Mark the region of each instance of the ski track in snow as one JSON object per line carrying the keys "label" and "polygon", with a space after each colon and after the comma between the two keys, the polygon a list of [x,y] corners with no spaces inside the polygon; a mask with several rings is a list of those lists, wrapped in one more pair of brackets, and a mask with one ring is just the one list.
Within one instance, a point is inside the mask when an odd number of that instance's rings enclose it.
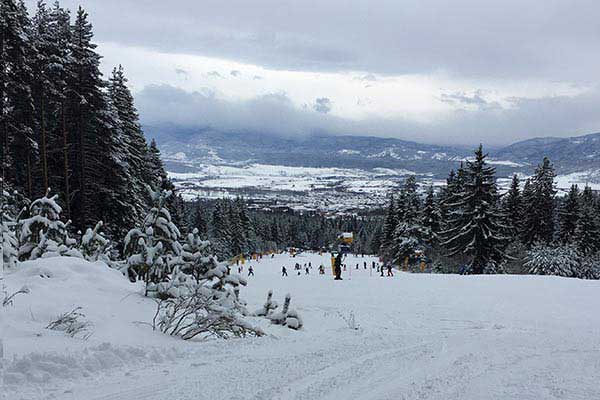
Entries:
{"label": "ski track in snow", "polygon": [[[241,293],[251,311],[263,303],[268,289],[274,289],[274,297],[281,305],[284,293],[292,293],[292,307],[299,311],[305,322],[304,330],[296,332],[254,318],[269,333],[268,337],[204,342],[185,342],[152,334],[139,340],[151,342],[148,346],[134,345],[135,341],[116,339],[109,345],[91,341],[58,358],[56,354],[40,352],[17,354],[5,363],[3,376],[8,389],[3,395],[8,399],[118,400],[207,399],[336,399],[343,398],[373,400],[396,399],[600,399],[600,390],[597,380],[600,375],[600,319],[597,314],[600,299],[599,282],[551,277],[470,277],[395,273],[395,278],[381,278],[362,269],[363,259],[370,263],[372,258],[347,258],[349,268],[360,262],[360,269],[345,272],[343,282],[332,282],[327,255],[305,254],[293,259],[283,255],[253,263],[257,275]],[[311,276],[295,276],[292,266],[295,261],[302,263],[312,261]],[[6,371],[17,371],[27,376],[28,368],[37,373],[15,387]],[[346,314],[353,310],[361,329],[351,330],[336,313]],[[326,265],[327,276],[319,276],[316,269],[321,261]],[[75,375],[66,365],[70,359],[82,372]],[[280,276],[281,265],[287,265],[290,276],[284,279]],[[66,369],[63,375],[55,371],[62,363]],[[73,339],[64,338],[64,345],[68,350]],[[45,364],[47,375],[39,375]]]}

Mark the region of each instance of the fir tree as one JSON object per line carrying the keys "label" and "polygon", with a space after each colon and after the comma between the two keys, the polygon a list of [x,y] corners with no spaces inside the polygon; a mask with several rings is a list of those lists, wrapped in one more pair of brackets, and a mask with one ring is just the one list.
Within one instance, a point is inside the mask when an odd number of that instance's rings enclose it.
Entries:
{"label": "fir tree", "polygon": [[[133,97],[128,87],[123,68],[120,64],[119,67],[113,69],[109,82],[108,88],[111,101],[117,111],[119,124],[123,137],[125,160],[130,169],[131,178],[130,185],[130,194],[137,216],[142,216],[149,202],[148,187],[157,188],[155,179],[149,179],[150,175],[147,152],[148,148],[139,121],[139,117],[133,101]],[[158,161],[153,159],[156,164],[155,168],[161,169],[160,157]],[[157,173],[162,179],[162,171]],[[153,148],[156,149],[156,143]]]}
{"label": "fir tree", "polygon": [[568,244],[573,242],[578,222],[580,212],[579,201],[580,203],[579,194],[579,190],[576,184],[571,186],[570,190],[559,211],[559,238],[562,243]]}
{"label": "fir tree", "polygon": [[502,223],[503,216],[497,208],[498,197],[495,179],[495,168],[487,166],[486,161],[487,154],[483,154],[482,145],[475,152],[475,161],[467,161],[467,168],[464,173],[464,191],[456,194],[454,203],[449,204],[452,208],[447,229],[442,234],[444,240],[442,244],[447,248],[449,256],[464,255],[469,258],[469,266],[472,273],[481,274],[490,262],[498,263],[503,260],[506,240],[502,233],[505,228]]}
{"label": "fir tree", "polygon": [[593,207],[589,204],[584,203],[581,208],[573,235],[573,241],[581,254],[587,256],[591,255],[600,250],[600,221]]}
{"label": "fir tree", "polygon": [[62,209],[57,203],[57,195],[50,197],[47,195],[32,202],[29,207],[29,217],[18,221],[19,235],[19,258],[24,261],[27,260],[33,260],[41,257],[64,256],[72,256],[81,257],[81,254],[72,247],[77,243],[74,239],[70,238],[68,233],[67,226],[70,221],[66,223],[61,221],[60,216]]}
{"label": "fir tree", "polygon": [[504,205],[504,212],[506,216],[506,224],[508,228],[508,233],[517,237],[520,237],[522,229],[523,209],[523,203],[520,188],[520,181],[518,175],[514,173],[511,183],[511,185],[505,197],[503,207]]}
{"label": "fir tree", "polygon": [[430,185],[427,190],[425,201],[421,213],[421,224],[423,228],[423,237],[426,243],[430,246],[437,244],[437,234],[441,231],[442,217],[442,213],[436,198],[435,195],[433,185]]}
{"label": "fir tree", "polygon": [[3,182],[11,182],[15,188],[24,190],[27,196],[32,197],[34,189],[33,171],[37,156],[37,145],[35,141],[33,130],[33,116],[34,108],[31,93],[32,71],[29,64],[29,60],[36,51],[30,44],[29,31],[30,24],[24,2],[11,0],[2,0],[0,4],[0,164]]}
{"label": "fir tree", "polygon": [[536,242],[550,243],[553,239],[554,231],[554,198],[556,191],[554,185],[554,180],[555,174],[554,169],[549,159],[545,157],[541,165],[537,167],[533,178],[531,182],[531,191],[527,193],[527,197],[524,196],[525,209],[524,218],[524,239],[525,243],[530,245]]}

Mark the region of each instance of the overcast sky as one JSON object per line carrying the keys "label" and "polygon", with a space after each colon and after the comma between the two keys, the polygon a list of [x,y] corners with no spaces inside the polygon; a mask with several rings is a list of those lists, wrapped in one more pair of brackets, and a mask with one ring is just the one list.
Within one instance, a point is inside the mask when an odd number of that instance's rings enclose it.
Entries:
{"label": "overcast sky", "polygon": [[377,135],[435,143],[500,145],[535,136],[566,136],[600,131],[600,1],[594,0],[450,0],[329,0],[218,1],[206,0],[62,0],[62,5],[74,10],[79,3],[90,13],[106,72],[120,62],[126,69],[144,123],[168,122],[219,129],[248,129],[289,136],[321,132]]}

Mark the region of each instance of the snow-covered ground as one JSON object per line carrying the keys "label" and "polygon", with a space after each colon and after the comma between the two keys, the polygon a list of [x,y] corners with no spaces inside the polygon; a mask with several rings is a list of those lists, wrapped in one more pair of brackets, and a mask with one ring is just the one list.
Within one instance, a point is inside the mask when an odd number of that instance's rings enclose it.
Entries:
{"label": "snow-covered ground", "polygon": [[[24,263],[18,271],[7,273],[4,282],[11,292],[27,284],[31,293],[17,296],[13,306],[0,308],[0,333],[4,348],[0,385],[0,399],[340,399],[600,399],[600,312],[600,282],[553,277],[521,276],[463,276],[396,273],[391,279],[363,269],[363,262],[371,263],[372,257],[348,257],[344,281],[333,281],[329,267],[325,276],[319,276],[316,267],[321,263],[329,266],[328,255],[302,254],[293,259],[285,254],[253,263],[256,274],[241,292],[251,311],[263,303],[269,288],[280,305],[288,291],[292,296],[292,306],[303,316],[304,328],[297,332],[284,327],[269,325],[265,319],[251,319],[267,331],[267,337],[224,341],[183,342],[152,331],[147,324],[153,317],[154,303],[141,295],[141,286],[128,283],[119,273],[100,264],[65,258]],[[88,340],[66,337],[63,333],[44,329],[52,318],[79,305],[93,326],[93,334]],[[292,264],[310,262],[314,265],[309,276],[295,274]],[[344,320],[353,312],[360,329],[351,329]],[[280,277],[281,266],[288,266],[289,277]]]}

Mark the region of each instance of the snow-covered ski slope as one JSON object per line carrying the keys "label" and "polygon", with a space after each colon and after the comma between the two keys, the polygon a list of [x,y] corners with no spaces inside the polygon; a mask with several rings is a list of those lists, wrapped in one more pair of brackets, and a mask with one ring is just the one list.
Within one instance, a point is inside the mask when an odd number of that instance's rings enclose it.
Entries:
{"label": "snow-covered ski slope", "polygon": [[[0,326],[4,349],[0,398],[15,399],[269,399],[600,399],[600,282],[552,277],[522,276],[464,276],[397,273],[393,278],[383,278],[362,268],[374,258],[348,257],[346,264],[354,269],[344,272],[344,281],[333,281],[327,255],[303,254],[293,258],[286,254],[252,263],[256,274],[241,292],[251,311],[263,304],[268,289],[274,289],[274,298],[281,304],[286,293],[292,294],[292,306],[303,316],[304,328],[298,332],[252,318],[268,332],[268,337],[224,341],[184,342],[153,332],[144,322],[150,322],[155,304],[141,296],[141,286],[130,284],[116,272],[102,265],[65,258],[24,263],[4,278],[9,291],[27,283],[31,293],[15,297],[15,304],[0,311]],[[78,305],[94,325],[94,333],[87,341],[44,329],[51,318]],[[292,264],[312,262],[310,276],[297,276]],[[351,329],[346,321],[352,311],[360,329]],[[319,277],[317,267],[324,262],[327,274]],[[281,266],[287,266],[289,277],[281,277]]]}

